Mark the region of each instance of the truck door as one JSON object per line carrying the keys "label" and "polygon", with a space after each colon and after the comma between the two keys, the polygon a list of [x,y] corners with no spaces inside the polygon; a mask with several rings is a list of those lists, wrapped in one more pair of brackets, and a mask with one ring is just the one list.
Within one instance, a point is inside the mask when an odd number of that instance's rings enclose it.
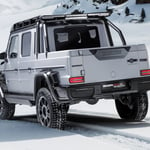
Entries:
{"label": "truck door", "polygon": [[7,61],[9,62],[5,63],[5,68],[4,72],[5,70],[6,79],[7,79],[6,81],[9,93],[10,92],[18,92],[16,91],[20,88],[19,85],[19,77],[18,62],[18,54],[20,45],[19,44],[19,35],[11,35],[10,38],[7,51],[8,57]]}
{"label": "truck door", "polygon": [[34,73],[35,75],[34,64],[35,59],[34,50],[34,34],[33,30],[35,30],[36,29],[32,29],[27,31],[22,32],[21,36],[22,40],[21,41],[21,48],[19,60],[19,74],[20,86],[19,93],[26,94],[32,94],[34,89],[33,90],[34,80]]}

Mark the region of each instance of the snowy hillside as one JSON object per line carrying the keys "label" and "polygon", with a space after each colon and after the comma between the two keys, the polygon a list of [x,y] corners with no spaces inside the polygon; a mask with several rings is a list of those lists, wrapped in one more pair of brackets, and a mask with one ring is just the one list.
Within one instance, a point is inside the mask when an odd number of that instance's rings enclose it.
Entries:
{"label": "snowy hillside", "polygon": [[[11,26],[15,23],[22,20],[34,17],[40,15],[49,14],[53,14],[54,11],[57,7],[57,5],[60,1],[61,0],[51,1],[52,2],[45,0],[37,2],[36,0],[30,0],[28,5],[26,0],[23,1],[19,0],[8,0],[4,1],[0,0],[0,12],[1,10],[0,17],[1,22],[0,27],[0,43],[4,43],[2,44],[0,44],[0,51],[4,51],[6,48],[7,43]],[[9,2],[14,2],[11,6],[11,3]],[[9,8],[10,6],[11,8],[11,9]],[[21,9],[18,9],[19,8]]]}
{"label": "snowy hillside", "polygon": [[[135,31],[133,26],[136,24],[132,23],[131,23],[124,27],[123,23],[127,23],[131,20],[138,19],[140,18],[140,12],[142,8],[144,8],[146,13],[146,16],[145,21],[148,22],[150,21],[150,9],[149,10],[150,4],[142,5],[137,5],[135,4],[135,0],[130,0],[127,2],[121,5],[116,6],[109,2],[98,4],[100,3],[93,3],[92,0],[77,0],[76,4],[73,0],[41,0],[43,1],[37,0],[6,0],[4,1],[0,0],[0,18],[1,22],[0,27],[0,43],[4,43],[0,45],[0,51],[4,51],[6,48],[6,46],[8,39],[10,29],[13,23],[29,18],[40,15],[45,14],[57,14],[70,13],[77,9],[82,12],[99,12],[106,11],[106,9],[113,9],[113,13],[111,17],[108,18],[112,21],[120,23],[119,26],[123,31],[126,36],[127,42],[129,38],[133,36],[133,35]],[[132,43],[140,41],[140,43],[144,43],[149,44],[149,40],[147,37],[145,41],[145,38],[148,32],[144,32],[143,28],[142,27],[143,25],[147,27],[150,25],[145,25],[137,24],[137,27],[139,31],[137,37],[140,40],[133,40],[133,37],[128,43]],[[128,6],[131,15],[127,16],[125,16],[125,8]],[[131,30],[128,34],[128,29],[127,31],[126,28],[127,27]],[[144,28],[146,31],[150,29],[148,28]],[[132,26],[133,28],[134,32],[133,33],[132,30]]]}
{"label": "snowy hillside", "polygon": [[[141,18],[141,13],[143,7],[146,15],[145,21],[150,21],[150,16],[148,15],[150,12],[150,4],[144,4],[138,5],[136,4],[136,0],[127,0],[129,1],[121,5],[116,6],[111,3],[110,0],[107,2],[97,3],[99,2],[93,2],[94,0],[48,0],[41,0],[43,1],[37,0],[6,0],[4,1],[0,0],[0,15],[4,15],[21,13],[24,12],[42,9],[45,7],[49,7],[49,13],[56,14],[65,14],[63,13],[69,14],[73,12],[75,10],[86,13],[93,12],[101,12],[110,9],[113,11],[113,15],[110,18],[116,21],[121,22],[128,22],[133,21],[133,22]],[[125,10],[127,6],[129,9],[129,15],[127,16],[126,17]],[[56,6],[54,10],[52,12],[51,10],[51,6],[54,5]],[[39,14],[37,15],[40,15],[40,11]]]}
{"label": "snowy hillside", "polygon": [[[135,22],[141,19],[141,14],[142,8],[144,8],[146,15],[145,21],[150,21],[150,16],[148,15],[150,12],[150,4],[144,4],[138,5],[136,4],[136,0],[127,0],[129,1],[123,4],[117,6],[112,4],[110,1],[103,3],[100,4],[91,0],[77,0],[79,1],[75,3],[71,0],[65,0],[57,6],[59,7],[53,12],[58,14],[67,13],[71,13],[75,10],[80,10],[78,11],[86,13],[93,12],[100,12],[107,11],[107,9],[111,9],[113,12],[112,16],[110,18],[115,21],[122,22],[128,22],[132,21]],[[127,16],[126,17],[125,10],[127,6],[129,9],[129,15]]]}
{"label": "snowy hillside", "polygon": [[18,13],[25,11],[30,11],[34,9],[40,8],[45,5],[47,4],[48,0],[41,0],[43,1],[37,0],[4,0],[6,1],[0,0],[0,13],[3,14],[7,14],[16,13],[20,12]]}
{"label": "snowy hillside", "polygon": [[[111,19],[112,19],[119,22],[125,22],[123,23],[129,22],[133,22],[131,21],[135,22],[140,19],[141,19],[141,13],[142,9],[144,9],[146,16],[145,20],[143,21],[148,22],[150,21],[150,11],[149,7],[150,9],[150,4],[139,4],[141,5],[137,4],[139,5],[136,4],[136,0],[127,0],[129,1],[121,5],[117,6],[110,7],[114,9],[114,13]],[[128,6],[129,10],[129,16],[126,16],[125,11],[125,10]]]}

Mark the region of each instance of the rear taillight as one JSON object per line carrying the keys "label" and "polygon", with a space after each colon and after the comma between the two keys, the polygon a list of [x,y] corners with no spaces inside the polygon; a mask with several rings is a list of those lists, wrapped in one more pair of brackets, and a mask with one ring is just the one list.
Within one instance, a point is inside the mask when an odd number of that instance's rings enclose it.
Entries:
{"label": "rear taillight", "polygon": [[146,69],[148,70],[141,70],[140,72],[141,76],[145,76],[150,75],[150,69]]}
{"label": "rear taillight", "polygon": [[69,82],[72,83],[83,83],[84,81],[84,77],[82,76],[78,77],[73,77],[69,78]]}

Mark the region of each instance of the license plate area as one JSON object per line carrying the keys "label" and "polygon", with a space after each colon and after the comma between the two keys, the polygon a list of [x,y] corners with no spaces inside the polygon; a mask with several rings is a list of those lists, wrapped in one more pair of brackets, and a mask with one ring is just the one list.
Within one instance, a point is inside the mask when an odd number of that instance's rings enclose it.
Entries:
{"label": "license plate area", "polygon": [[129,88],[128,82],[122,81],[117,81],[115,82],[105,83],[101,85],[102,93],[111,92],[115,92],[124,90],[128,90]]}

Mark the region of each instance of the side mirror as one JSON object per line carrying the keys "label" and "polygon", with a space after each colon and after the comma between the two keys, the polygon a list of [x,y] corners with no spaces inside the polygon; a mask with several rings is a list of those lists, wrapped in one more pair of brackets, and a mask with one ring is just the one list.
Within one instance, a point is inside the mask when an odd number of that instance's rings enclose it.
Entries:
{"label": "side mirror", "polygon": [[17,58],[17,53],[13,52],[10,54],[10,58]]}
{"label": "side mirror", "polygon": [[2,52],[1,54],[0,52],[0,59],[4,59],[3,60],[7,58],[7,53],[6,52]]}

